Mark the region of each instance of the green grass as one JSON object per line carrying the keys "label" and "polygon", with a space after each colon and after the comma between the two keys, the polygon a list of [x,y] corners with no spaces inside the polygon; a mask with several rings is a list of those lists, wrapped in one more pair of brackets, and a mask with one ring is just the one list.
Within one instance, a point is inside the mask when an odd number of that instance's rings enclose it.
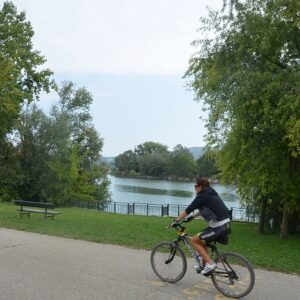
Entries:
{"label": "green grass", "polygon": [[[30,218],[24,216],[20,218],[15,206],[11,204],[0,203],[0,227],[8,228],[64,237],[69,238],[105,243],[122,245],[134,248],[145,249],[151,249],[159,240],[171,240],[176,238],[176,231],[165,229],[166,225],[171,222],[171,218],[150,217],[112,214],[76,208],[62,208],[56,209],[63,213],[56,216],[54,220],[44,220],[43,215],[39,214],[32,214]],[[278,235],[267,234],[263,235],[257,234],[257,228],[255,224],[239,223],[236,222],[232,224],[232,232],[229,245],[222,246],[223,250],[238,252],[250,260],[255,267],[300,274],[300,238],[292,235],[288,240],[284,241],[280,240]],[[198,232],[206,226],[205,222],[197,220],[186,225],[188,232],[193,234]]]}

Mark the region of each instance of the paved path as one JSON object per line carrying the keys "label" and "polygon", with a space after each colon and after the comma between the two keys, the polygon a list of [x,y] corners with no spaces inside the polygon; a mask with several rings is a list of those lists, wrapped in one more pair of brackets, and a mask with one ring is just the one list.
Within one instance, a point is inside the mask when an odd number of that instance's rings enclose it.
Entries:
{"label": "paved path", "polygon": [[[190,265],[185,277],[176,284],[167,284],[158,280],[151,269],[149,260],[150,252],[142,250],[135,250],[113,245],[108,245],[43,235],[0,228],[0,300],[80,300],[90,299],[105,300],[179,300],[183,299],[188,300],[220,300],[229,299],[220,295],[215,289],[209,279],[195,273]],[[300,300],[300,276],[290,275],[260,270],[256,270],[256,284],[252,292],[245,299]]]}

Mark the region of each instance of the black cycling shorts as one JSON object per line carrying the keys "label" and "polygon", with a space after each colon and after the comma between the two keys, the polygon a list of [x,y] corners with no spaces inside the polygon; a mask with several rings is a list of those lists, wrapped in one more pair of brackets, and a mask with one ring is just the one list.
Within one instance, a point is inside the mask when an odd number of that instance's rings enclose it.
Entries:
{"label": "black cycling shorts", "polygon": [[209,227],[199,234],[199,238],[204,241],[207,242],[216,241],[223,244],[227,244],[228,242],[228,238],[229,230],[226,224],[215,228]]}

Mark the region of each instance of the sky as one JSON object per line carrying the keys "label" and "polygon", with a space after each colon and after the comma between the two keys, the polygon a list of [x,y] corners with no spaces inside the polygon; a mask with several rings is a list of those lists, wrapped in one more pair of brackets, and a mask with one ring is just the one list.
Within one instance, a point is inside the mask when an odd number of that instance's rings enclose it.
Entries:
{"label": "sky", "polygon": [[[186,88],[188,80],[183,78],[189,59],[198,50],[191,46],[191,42],[201,37],[199,31],[201,17],[207,16],[207,5],[215,10],[222,7],[223,0],[68,0],[12,0],[19,11],[26,11],[26,18],[30,21],[35,33],[33,39],[34,49],[39,50],[47,60],[44,66],[54,71],[54,79],[59,83],[69,79],[79,87],[85,86],[92,94],[94,99],[91,110],[95,126],[100,135],[104,139],[103,156],[115,156],[138,145],[147,141],[154,141],[167,145],[171,151],[178,143],[188,147],[205,145],[204,136],[206,132],[204,121],[199,118],[203,115],[201,103],[194,101],[194,93]],[[57,98],[55,93],[48,94],[42,93],[38,105],[47,112]],[[4,1],[0,0],[1,6]]]}

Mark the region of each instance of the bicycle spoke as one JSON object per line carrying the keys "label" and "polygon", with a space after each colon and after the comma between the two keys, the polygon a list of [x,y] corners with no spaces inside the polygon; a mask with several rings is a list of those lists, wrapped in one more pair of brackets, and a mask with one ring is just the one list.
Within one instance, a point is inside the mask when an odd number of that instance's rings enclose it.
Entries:
{"label": "bicycle spoke", "polygon": [[218,262],[218,266],[215,272],[213,273],[212,278],[214,284],[217,289],[226,296],[234,298],[239,298],[249,293],[253,287],[254,283],[254,273],[252,268],[250,264],[241,256],[237,254],[233,253],[227,253],[220,257]]}
{"label": "bicycle spoke", "polygon": [[152,252],[151,257],[151,264],[154,271],[159,278],[165,281],[170,282],[175,282],[181,279],[184,275],[186,271],[186,259],[182,251],[178,248],[174,249],[170,242],[162,242],[155,247]]}

